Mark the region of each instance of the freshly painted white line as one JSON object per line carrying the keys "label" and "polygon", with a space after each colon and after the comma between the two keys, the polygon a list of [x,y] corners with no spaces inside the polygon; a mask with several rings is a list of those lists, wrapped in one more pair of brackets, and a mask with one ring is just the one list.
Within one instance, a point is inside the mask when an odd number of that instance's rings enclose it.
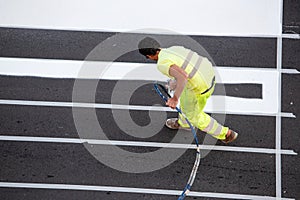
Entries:
{"label": "freshly painted white line", "polygon": [[[87,0],[83,3],[66,0],[62,1],[58,0],[47,1],[29,0],[25,2],[16,0],[4,1],[6,0],[0,0],[0,27],[21,27],[70,30],[89,30],[121,32],[130,31],[152,33],[165,33],[197,35],[256,35],[276,35],[280,33],[276,23],[279,17],[278,12],[278,0],[253,0],[249,1],[231,0],[224,1],[222,0],[199,0],[179,1],[174,4],[172,0],[151,0],[152,4],[146,7],[138,0],[130,0],[130,3],[118,0],[103,1],[91,0]],[[179,7],[185,14],[175,20],[172,16],[165,15],[162,21],[161,14],[166,12],[165,7],[169,10],[177,10]],[[146,10],[151,10],[153,15],[149,21],[145,14]],[[201,21],[201,26],[199,26],[199,19],[206,19]],[[152,27],[156,30],[147,30]],[[122,11],[123,17],[119,17]],[[144,29],[142,31],[135,29]]]}
{"label": "freshly painted white line", "polygon": [[[54,78],[84,78],[97,79],[120,80],[124,79],[133,80],[158,80],[163,81],[167,78],[156,70],[156,64],[144,63],[118,62],[90,61],[67,60],[55,59],[26,58],[20,58],[0,57],[0,75],[19,76],[30,76]],[[265,73],[271,72],[276,72],[276,68],[257,68],[233,66],[216,66],[215,68],[219,74],[224,83],[230,83],[232,75],[227,78],[228,74],[222,74],[222,72],[238,70],[239,74],[245,74],[249,71]],[[92,73],[88,76],[84,77],[79,75],[80,69],[87,67],[96,72],[103,71],[101,78]],[[295,69],[282,69],[282,73],[294,73],[298,71]],[[139,69],[147,70],[147,74],[143,73],[136,74],[132,72],[139,72]],[[250,77],[242,80],[245,82],[252,79],[257,80]]]}
{"label": "freshly painted white line", "polygon": [[[281,199],[282,195],[282,180],[281,161],[281,153],[280,155],[281,147],[281,116],[277,114],[276,119],[276,136],[275,134],[276,142],[276,197],[277,199]],[[281,72],[282,63],[282,38],[280,37],[278,38],[277,39],[277,70]],[[278,113],[282,112],[281,111],[281,96],[282,90],[281,92],[282,82],[282,78],[281,73],[280,73],[278,77],[278,82],[277,86],[278,92]]]}
{"label": "freshly painted white line", "polygon": [[[23,76],[35,76],[39,77],[60,78],[85,79],[97,79],[120,80],[124,79],[131,80],[166,80],[166,78],[156,70],[156,66],[154,64],[140,63],[111,62],[95,61],[62,60],[56,59],[47,59],[25,58],[14,58],[0,57],[0,74],[4,75]],[[80,70],[88,68],[91,73],[87,75],[80,74]],[[143,73],[132,75],[127,73],[133,73],[140,70],[147,70],[147,76]],[[102,73],[101,78],[97,75]]]}
{"label": "freshly painted white line", "polygon": [[[276,165],[276,199],[281,199],[282,195],[282,183],[281,154],[280,155],[281,147],[281,116],[278,114],[276,117],[276,132],[275,139],[276,145],[275,143],[276,153],[275,159]],[[282,73],[281,75],[282,67],[282,36],[278,36],[277,39],[277,46],[276,65],[278,73],[277,90],[277,95],[278,93],[277,100],[278,104],[277,105],[277,113],[281,113],[281,106],[282,96],[281,98],[282,92],[281,90],[282,86]],[[282,33],[283,17],[283,0],[279,0],[278,5],[279,18],[278,22],[278,26],[281,33]]]}
{"label": "freshly painted white line", "polygon": [[[0,135],[0,141],[7,141],[30,142],[34,142],[57,143],[62,143],[81,144],[86,143],[96,145],[104,145],[127,146],[147,147],[158,148],[165,148],[186,149],[197,149],[196,145],[192,144],[167,143],[155,142],[146,142],[130,141],[108,140],[83,139],[77,138],[64,138],[42,137],[18,136]],[[266,154],[273,154],[277,153],[275,149],[263,148],[239,147],[224,146],[210,145],[200,145],[201,149],[204,150],[225,151],[238,152],[259,153]],[[289,155],[299,155],[292,150],[280,150],[280,154]]]}
{"label": "freshly painted white line", "polygon": [[[157,70],[156,64],[150,63],[113,62],[95,61],[62,60],[58,59],[23,58],[18,58],[0,57],[0,75],[23,76],[32,76],[54,78],[61,78],[96,79],[119,80],[141,80],[164,81],[168,79]],[[259,79],[252,76],[255,74],[260,76],[270,76],[267,74],[276,72],[276,69],[268,68],[257,68],[233,66],[216,66],[215,68],[220,77],[216,77],[218,82],[227,83],[237,82],[237,79],[232,79],[237,73],[243,77],[238,79],[242,81],[241,83],[246,83],[258,81],[263,82]],[[87,68],[92,72],[84,76],[79,72],[83,68]],[[232,70],[235,74],[233,75],[229,75]],[[102,72],[101,77],[98,76],[99,72]]]}
{"label": "freshly painted white line", "polygon": [[71,107],[86,108],[107,109],[112,109],[131,110],[152,111],[161,111],[176,112],[176,111],[169,108],[170,107],[154,106],[148,106],[128,105],[108,104],[81,103],[67,102],[61,102],[41,101],[36,101],[16,100],[6,100],[0,99],[0,104],[5,105],[14,105],[35,106],[39,106],[60,107]]}
{"label": "freshly painted white line", "polygon": [[299,74],[300,72],[296,69],[282,69],[281,72],[287,74]]}
{"label": "freshly painted white line", "polygon": [[282,38],[289,39],[300,39],[300,34],[282,34]]}
{"label": "freshly painted white line", "polygon": [[[0,58],[0,74],[8,75],[35,76],[45,76],[65,78],[84,78],[97,79],[120,80],[136,80],[159,81],[166,81],[167,78],[158,71],[155,64],[135,63],[125,63],[115,62],[111,63],[107,62],[92,62],[76,61],[36,59],[26,59],[4,58]],[[247,83],[262,84],[262,99],[251,99],[223,96],[214,96],[208,100],[206,107],[207,110],[211,112],[229,112],[236,113],[240,112],[249,113],[268,113],[273,115],[277,113],[277,89],[273,86],[277,84],[278,71],[274,69],[273,70],[261,68],[247,68],[243,67],[239,68],[216,67],[217,83],[228,84],[236,83],[234,84]],[[82,66],[84,66],[86,72],[85,75],[79,73]],[[96,74],[101,74],[101,78],[100,76]]]}
{"label": "freshly painted white line", "polygon": [[[182,191],[178,190],[157,189],[141,188],[126,187],[106,186],[85,185],[63,184],[57,184],[35,183],[31,183],[9,182],[0,182],[0,187],[7,188],[17,188],[40,189],[63,190],[69,190],[92,191],[105,191],[125,193],[151,194],[176,196],[180,195]],[[238,199],[245,199],[250,200],[248,199],[263,200],[276,200],[276,197],[266,196],[250,195],[223,193],[199,192],[191,191],[186,195],[192,197],[204,197],[215,198]],[[281,200],[295,200],[292,198],[281,198]]]}
{"label": "freshly painted white line", "polygon": [[[57,107],[67,107],[74,108],[72,107],[84,108],[107,109],[133,110],[148,111],[174,112],[176,112],[176,111],[169,108],[170,107],[154,106],[149,106],[127,105],[110,104],[90,103],[61,102],[43,101],[38,101],[16,100],[10,100],[0,99],[0,105],[9,105],[30,106],[34,106]],[[212,109],[216,107],[210,108],[208,105],[204,110],[205,112],[219,114],[245,115],[262,116],[271,116],[273,117],[277,115],[276,113],[268,113],[252,111],[241,111],[239,112],[227,110],[218,110],[216,111]],[[280,113],[281,117],[294,118],[297,117],[291,113]],[[215,96],[211,97],[213,99],[214,97]]]}

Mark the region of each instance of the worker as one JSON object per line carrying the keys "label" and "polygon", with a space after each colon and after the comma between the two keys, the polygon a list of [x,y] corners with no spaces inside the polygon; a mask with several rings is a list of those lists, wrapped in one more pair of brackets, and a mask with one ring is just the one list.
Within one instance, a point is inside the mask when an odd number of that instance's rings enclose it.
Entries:
{"label": "worker", "polygon": [[[213,93],[215,85],[215,75],[212,63],[207,58],[200,55],[193,51],[182,46],[172,46],[168,48],[161,48],[161,47],[158,41],[150,37],[146,37],[138,43],[139,52],[147,58],[157,62],[157,69],[163,74],[172,79],[171,84],[171,89],[175,89],[173,97],[168,99],[167,103],[165,104],[173,109],[175,109],[180,99],[180,108],[192,125],[220,140],[225,143],[233,142],[237,137],[238,133],[220,124],[213,118],[204,112],[203,110],[206,104],[207,100]],[[169,129],[188,129],[189,126],[180,113],[178,118],[168,118],[165,124]]]}

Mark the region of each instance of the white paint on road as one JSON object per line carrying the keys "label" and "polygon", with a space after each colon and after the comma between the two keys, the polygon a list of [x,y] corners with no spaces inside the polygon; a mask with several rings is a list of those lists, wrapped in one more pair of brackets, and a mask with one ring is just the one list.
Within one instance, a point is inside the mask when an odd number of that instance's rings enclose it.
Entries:
{"label": "white paint on road", "polygon": [[[0,182],[0,187],[5,188],[16,188],[39,189],[63,190],[95,191],[100,191],[108,192],[107,191],[113,192],[126,193],[148,194],[165,195],[178,196],[183,192],[179,190],[156,189],[142,188],[125,187],[107,186],[85,185],[63,184],[57,184],[35,183],[31,183],[9,182]],[[277,200],[276,197],[267,196],[251,195],[235,194],[223,193],[201,192],[191,191],[186,195],[192,197],[206,197],[213,198],[240,199],[271,200]],[[281,200],[295,200],[292,198],[281,198]]]}
{"label": "white paint on road", "polygon": [[[119,80],[136,80],[159,81],[166,81],[167,78],[160,73],[156,68],[156,64],[135,63],[111,62],[90,62],[66,60],[42,59],[8,58],[0,58],[0,74],[4,75],[27,76],[35,76],[61,78],[67,78]],[[207,112],[224,113],[257,114],[277,115],[278,99],[278,91],[276,86],[278,83],[278,77],[281,72],[275,69],[236,67],[216,67],[217,79],[217,83],[230,84],[251,83],[262,84],[262,99],[252,99],[224,96],[213,96],[209,99],[205,109]],[[81,75],[80,71],[83,66],[88,69],[88,73]],[[97,74],[101,74],[100,78]]]}
{"label": "white paint on road", "polygon": [[[61,107],[74,108],[72,107],[80,108],[84,108],[107,109],[113,109],[128,110],[149,111],[172,112],[177,112],[176,110],[172,110],[172,109],[168,107],[156,106],[150,106],[128,105],[111,104],[89,103],[67,102],[62,102],[42,101],[38,101],[16,100],[10,100],[0,99],[0,105],[9,105],[30,106],[34,106],[57,107]],[[274,117],[278,115],[289,118],[296,118],[296,116],[291,113],[278,113],[280,114],[274,113],[275,114],[270,113],[266,113],[258,111],[259,112],[252,112],[242,111],[232,112],[228,110],[219,111],[215,111],[208,106],[206,106],[204,110],[204,111],[208,113],[223,114],[242,115],[265,116],[270,116]],[[215,97],[210,97],[213,98]]]}
{"label": "white paint on road", "polygon": [[[277,23],[280,16],[278,10],[279,0],[248,0],[244,1],[238,0],[197,0],[181,1],[163,0],[153,0],[146,6],[138,0],[131,0],[127,1],[117,0],[104,1],[92,0],[79,1],[67,0],[53,0],[49,1],[29,0],[24,1],[12,0],[8,1],[4,0],[0,0],[0,26],[4,27],[44,29],[79,30],[119,32],[129,31],[142,32],[136,30],[153,28],[155,33],[165,33],[169,30],[175,33],[193,35],[240,36],[254,37],[275,36],[281,33]],[[173,10],[180,11],[185,14],[174,18],[174,15],[167,14]],[[151,10],[151,21],[145,12]],[[143,30],[143,32],[151,32]]]}
{"label": "white paint on road", "polygon": [[[126,146],[146,147],[159,148],[164,148],[185,149],[196,149],[197,147],[196,145],[192,144],[165,143],[159,142],[146,142],[130,141],[108,140],[83,139],[81,138],[65,138],[43,137],[17,136],[0,135],[0,141],[9,141],[28,142],[32,142],[55,143],[62,143],[81,144],[86,143],[96,145],[103,145]],[[277,153],[276,149],[263,148],[245,147],[220,146],[217,145],[199,145],[202,150],[224,151],[239,152],[254,153],[271,154],[275,154]],[[292,150],[280,150],[279,154],[290,155],[299,155]]]}
{"label": "white paint on road", "polygon": [[[277,114],[276,119],[276,127],[275,142],[276,154],[275,158],[276,172],[276,197],[277,199],[281,199],[282,195],[282,163],[280,151],[281,151],[281,141],[282,133],[281,135],[282,123],[281,116]],[[281,75],[282,67],[282,58],[283,54],[282,49],[282,44],[283,40],[281,36],[281,34],[277,39],[277,43],[276,64],[276,68],[278,72],[277,85],[277,103],[278,101],[277,109],[277,113],[281,113],[282,97],[282,73]],[[282,33],[283,17],[283,0],[279,0],[279,9],[278,7],[279,15],[279,20],[277,21],[280,32]]]}

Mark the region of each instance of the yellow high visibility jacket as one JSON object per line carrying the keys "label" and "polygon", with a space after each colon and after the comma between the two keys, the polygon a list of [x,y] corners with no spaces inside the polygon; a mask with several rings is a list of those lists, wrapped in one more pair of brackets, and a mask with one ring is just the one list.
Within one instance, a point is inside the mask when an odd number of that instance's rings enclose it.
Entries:
{"label": "yellow high visibility jacket", "polygon": [[[213,67],[211,62],[207,58],[203,57],[192,51],[183,47],[177,46],[173,46],[169,48],[161,49],[161,50],[158,56],[157,67],[160,72],[169,77],[174,78],[169,75],[169,70],[172,65],[176,65],[181,68],[185,70],[188,75],[188,80],[186,85],[180,97],[180,107],[182,111],[187,117],[192,124],[201,130],[210,134],[214,137],[218,139],[225,139],[227,133],[229,128],[221,125],[214,119],[203,111],[205,105],[207,100],[211,95],[214,89],[214,79],[215,75]],[[183,117],[180,114],[178,122],[182,127],[188,127],[188,126]]]}
{"label": "yellow high visibility jacket", "polygon": [[215,75],[215,73],[211,62],[206,58],[199,55],[195,52],[189,49],[185,48],[181,46],[171,46],[173,47],[165,48],[161,49],[160,54],[159,52],[158,58],[157,67],[160,72],[169,77],[172,78],[169,74],[169,70],[172,65],[176,65],[181,68],[185,70],[185,71],[189,76],[188,81],[186,85],[187,89],[195,91],[197,93],[201,93],[203,92],[212,86],[212,81]]}

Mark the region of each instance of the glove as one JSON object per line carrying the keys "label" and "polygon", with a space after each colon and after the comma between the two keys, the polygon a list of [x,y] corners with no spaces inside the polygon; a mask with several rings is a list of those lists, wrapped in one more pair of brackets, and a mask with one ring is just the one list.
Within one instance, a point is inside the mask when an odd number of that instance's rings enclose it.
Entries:
{"label": "glove", "polygon": [[167,82],[166,88],[170,91],[174,91],[176,88],[177,84],[176,79],[169,79]]}

